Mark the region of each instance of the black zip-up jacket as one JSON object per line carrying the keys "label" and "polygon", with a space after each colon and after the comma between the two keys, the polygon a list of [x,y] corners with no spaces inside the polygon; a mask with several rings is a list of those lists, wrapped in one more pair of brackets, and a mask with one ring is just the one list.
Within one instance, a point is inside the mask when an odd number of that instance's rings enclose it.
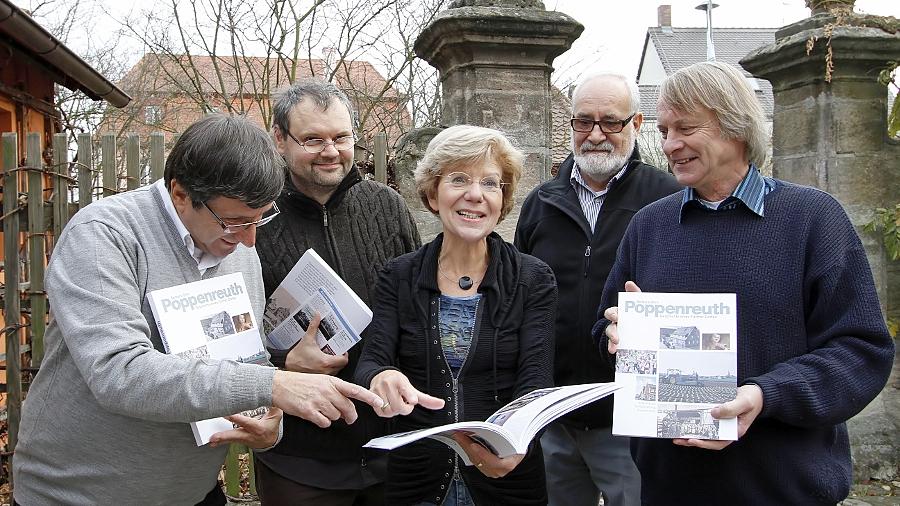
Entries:
{"label": "black zip-up jacket", "polygon": [[[678,191],[680,187],[673,176],[641,162],[636,147],[624,174],[611,185],[601,208],[594,231],[591,230],[570,180],[574,164],[572,154],[562,163],[557,177],[535,188],[523,202],[516,231],[515,244],[519,250],[544,260],[553,270],[559,287],[559,311],[556,321],[556,345],[554,378],[557,386],[587,383],[613,381],[615,371],[601,357],[593,342],[591,334],[605,282],[614,262],[619,244],[634,214],[647,204]],[[561,422],[585,429],[608,427],[612,422],[612,396],[571,412]]]}
{"label": "black zip-up jacket", "polygon": [[[361,179],[357,170],[353,168],[324,206],[298,191],[288,176],[283,192],[277,201],[281,214],[269,224],[258,229],[256,246],[262,266],[266,297],[270,296],[306,250],[312,247],[371,308],[377,274],[381,267],[394,257],[416,250],[421,242],[412,217],[402,197],[386,185]],[[367,453],[361,446],[372,437],[385,434],[389,427],[366,405],[357,402],[358,421],[349,426],[340,419],[324,430],[303,419],[285,414],[283,439],[274,449],[256,455],[265,462],[269,453],[299,456],[330,461],[344,460],[357,467]],[[336,376],[351,382],[362,346],[356,345],[349,352],[349,363]],[[273,365],[284,368],[287,352],[270,349]],[[283,470],[276,464],[269,462],[279,472],[290,477],[304,470]],[[368,329],[361,336],[366,340]]]}
{"label": "black zip-up jacket", "polygon": [[[505,404],[525,393],[552,385],[553,323],[557,305],[556,285],[552,272],[544,262],[519,252],[493,232],[487,239],[490,258],[488,268],[478,290],[482,297],[478,304],[473,342],[455,383],[445,359],[439,337],[437,267],[443,234],[417,251],[392,260],[384,269],[379,279],[371,334],[367,340],[356,374],[357,383],[368,387],[373,377],[387,369],[398,369],[406,375],[415,388],[445,400],[445,407],[439,411],[416,407],[410,415],[396,417],[396,430],[405,431],[436,426],[457,421],[484,420]],[[454,474],[456,455],[447,445],[427,439],[391,451],[389,455],[386,504],[401,505],[424,501],[441,504]],[[542,453],[536,440],[523,461],[503,479],[487,478],[473,466],[458,465],[459,471],[478,505],[546,504],[547,498]]]}

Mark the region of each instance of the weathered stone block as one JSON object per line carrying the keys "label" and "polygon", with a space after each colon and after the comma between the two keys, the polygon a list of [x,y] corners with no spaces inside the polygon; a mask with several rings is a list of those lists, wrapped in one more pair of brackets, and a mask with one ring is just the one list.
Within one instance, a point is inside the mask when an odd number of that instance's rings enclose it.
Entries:
{"label": "weathered stone block", "polygon": [[884,137],[886,130],[886,113],[883,100],[862,100],[850,95],[848,99],[836,98],[832,101],[832,116],[834,124],[833,133],[836,154],[879,151],[884,144]]}
{"label": "weathered stone block", "polygon": [[[859,481],[870,479],[894,480],[900,474],[898,463],[900,459],[900,439],[896,438],[900,430],[900,368],[900,355],[895,355],[891,376],[886,387],[878,397],[859,414],[848,422],[855,479]],[[895,348],[900,345],[895,339]]]}
{"label": "weathered stone block", "polygon": [[776,158],[780,156],[803,154],[813,152],[820,141],[822,126],[819,120],[819,116],[815,114],[815,100],[809,97],[791,107],[782,108],[777,106],[773,115],[773,154]]}
{"label": "weathered stone block", "polygon": [[816,165],[816,159],[814,156],[795,155],[791,156],[776,157],[773,169],[773,173],[774,177],[804,185],[811,186],[816,186],[818,181],[816,171],[810,169]]}

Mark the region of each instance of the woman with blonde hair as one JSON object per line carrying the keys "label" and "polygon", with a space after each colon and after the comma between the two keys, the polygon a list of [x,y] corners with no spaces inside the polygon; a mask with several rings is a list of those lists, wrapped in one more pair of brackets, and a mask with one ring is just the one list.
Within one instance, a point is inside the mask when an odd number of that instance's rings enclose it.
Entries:
{"label": "woman with blonde hair", "polygon": [[[441,219],[443,232],[420,250],[394,259],[383,269],[378,283],[374,317],[356,373],[356,380],[386,400],[380,414],[386,417],[396,416],[396,430],[404,431],[468,420],[483,420],[506,403],[534,389],[552,386],[553,330],[557,299],[555,279],[546,263],[519,252],[493,230],[514,206],[513,196],[522,171],[523,156],[500,131],[461,124],[442,131],[430,143],[416,171],[416,184],[424,204]],[[442,505],[547,504],[542,454],[537,439],[526,454],[500,458],[464,434],[459,432],[454,437],[475,465],[466,467],[448,446],[429,439],[394,450],[389,456],[386,502],[390,504]]]}

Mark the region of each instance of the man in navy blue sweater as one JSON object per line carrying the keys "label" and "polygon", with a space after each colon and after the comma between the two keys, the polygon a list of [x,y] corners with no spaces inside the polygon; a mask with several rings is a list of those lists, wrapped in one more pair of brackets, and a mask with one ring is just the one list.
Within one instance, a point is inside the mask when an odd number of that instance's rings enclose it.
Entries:
{"label": "man in navy blue sweater", "polygon": [[739,71],[722,62],[704,62],[680,70],[662,84],[658,109],[664,151],[684,191],[653,203],[636,214],[623,240],[605,287],[594,335],[606,357],[613,361],[618,342],[616,298],[619,290],[693,293],[736,292],[738,305],[738,391],[735,399],[712,409],[715,418],[738,418],[739,441],[632,439],[632,454],[642,476],[642,503],[649,504],[834,504],[848,496],[852,469],[845,421],[863,409],[883,388],[890,372],[895,348],[883,320],[864,249],[842,206],[825,192],[761,176],[756,167],[765,161],[767,136],[759,103]]}

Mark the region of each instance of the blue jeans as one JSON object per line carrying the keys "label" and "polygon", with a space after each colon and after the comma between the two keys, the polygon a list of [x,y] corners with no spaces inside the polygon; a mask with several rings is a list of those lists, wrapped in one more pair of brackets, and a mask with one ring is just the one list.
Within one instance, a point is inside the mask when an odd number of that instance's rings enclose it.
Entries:
{"label": "blue jeans", "polygon": [[[449,490],[441,506],[475,506],[470,494],[464,482],[460,480],[455,479],[451,481]],[[438,506],[435,503],[424,501],[413,506]]]}

